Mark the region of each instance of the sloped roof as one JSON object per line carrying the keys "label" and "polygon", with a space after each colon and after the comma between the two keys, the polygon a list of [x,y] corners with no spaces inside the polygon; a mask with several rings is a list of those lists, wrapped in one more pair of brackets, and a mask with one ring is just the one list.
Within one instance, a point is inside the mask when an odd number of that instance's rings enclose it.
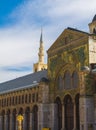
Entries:
{"label": "sloped roof", "polygon": [[90,33],[80,30],[74,28],[68,27],[67,29],[74,31],[80,32],[83,33],[88,34]]}
{"label": "sloped roof", "polygon": [[5,93],[12,91],[14,91],[27,88],[30,87],[36,86],[40,81],[43,77],[47,78],[47,70],[42,70],[44,71],[40,71],[30,74],[26,75],[22,77],[17,78],[3,83],[0,83],[0,94]]}

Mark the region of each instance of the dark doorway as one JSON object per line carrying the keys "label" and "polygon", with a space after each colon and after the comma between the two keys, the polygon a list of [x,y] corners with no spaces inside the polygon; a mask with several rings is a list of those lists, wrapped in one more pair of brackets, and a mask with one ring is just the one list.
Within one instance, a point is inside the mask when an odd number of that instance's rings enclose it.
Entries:
{"label": "dark doorway", "polygon": [[29,130],[30,128],[30,109],[31,108],[27,107],[25,113],[25,119],[26,125],[25,126],[26,130]]}
{"label": "dark doorway", "polygon": [[79,94],[77,94],[75,98],[76,108],[76,128],[79,130],[80,130],[80,124],[79,111]]}
{"label": "dark doorway", "polygon": [[55,101],[55,102],[57,105],[57,124],[58,130],[61,130],[62,126],[62,106],[61,101],[59,97],[57,97]]}
{"label": "dark doorway", "polygon": [[65,126],[66,130],[73,130],[74,124],[74,120],[73,113],[74,115],[73,106],[72,99],[70,95],[67,95],[64,100],[65,110]]}
{"label": "dark doorway", "polygon": [[34,106],[32,112],[32,130],[38,130],[38,107],[36,106]]}

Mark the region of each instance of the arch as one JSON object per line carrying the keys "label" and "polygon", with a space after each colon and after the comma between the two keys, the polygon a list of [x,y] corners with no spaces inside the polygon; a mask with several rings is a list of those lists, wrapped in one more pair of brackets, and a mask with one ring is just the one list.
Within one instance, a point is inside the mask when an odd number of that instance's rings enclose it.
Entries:
{"label": "arch", "polygon": [[22,106],[19,110],[19,113],[17,114],[23,115],[23,110]]}
{"label": "arch", "polygon": [[93,33],[96,34],[96,26],[93,30]]}
{"label": "arch", "polygon": [[27,107],[25,111],[25,123],[26,121],[25,128],[26,130],[30,130],[30,107]]}
{"label": "arch", "polygon": [[35,105],[32,110],[32,129],[34,130],[38,130],[38,107],[39,106]]}
{"label": "arch", "polygon": [[58,88],[58,89],[62,90],[60,89],[63,89],[64,83],[63,79],[61,75],[59,75],[57,80]]}
{"label": "arch", "polygon": [[79,130],[80,130],[80,122],[79,109],[79,95],[78,93],[75,97],[75,101],[76,109],[76,128]]}
{"label": "arch", "polygon": [[74,124],[74,119],[73,115],[74,117],[73,113],[74,115],[73,104],[72,99],[70,95],[66,95],[64,99],[64,103],[65,113],[64,111],[65,119],[65,128],[68,130],[73,130]]}
{"label": "arch", "polygon": [[79,83],[79,77],[77,71],[74,71],[72,74],[72,88],[77,88]]}
{"label": "arch", "polygon": [[56,108],[57,112],[57,113],[56,116],[57,114],[56,120],[57,118],[57,129],[60,130],[62,127],[62,106],[61,101],[59,97],[57,97],[55,101],[56,105],[57,110]]}
{"label": "arch", "polygon": [[12,130],[16,130],[16,116],[17,112],[16,109],[13,109],[12,115],[12,119],[13,123],[12,126]]}
{"label": "arch", "polygon": [[71,76],[69,71],[67,71],[69,70],[65,71],[64,76],[64,85],[65,89],[67,89],[71,88]]}

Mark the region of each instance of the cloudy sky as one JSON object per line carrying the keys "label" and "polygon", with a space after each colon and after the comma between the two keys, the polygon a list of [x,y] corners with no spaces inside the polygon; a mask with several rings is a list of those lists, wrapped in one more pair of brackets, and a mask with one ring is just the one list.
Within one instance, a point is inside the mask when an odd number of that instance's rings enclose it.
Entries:
{"label": "cloudy sky", "polygon": [[43,39],[45,51],[45,62],[47,62],[47,58],[46,51],[52,44],[57,38],[60,34],[65,28],[70,27],[76,28],[85,31],[89,32],[88,24],[92,21],[93,17],[96,13],[96,0],[0,0],[0,82],[4,82],[33,72],[33,63],[36,63],[38,60],[38,52],[40,36],[41,31],[41,27],[43,27]]}

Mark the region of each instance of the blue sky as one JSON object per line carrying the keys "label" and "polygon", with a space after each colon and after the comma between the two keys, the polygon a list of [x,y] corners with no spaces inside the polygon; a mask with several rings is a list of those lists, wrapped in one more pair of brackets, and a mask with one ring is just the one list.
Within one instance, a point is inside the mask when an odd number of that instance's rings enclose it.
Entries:
{"label": "blue sky", "polygon": [[96,0],[53,0],[41,0],[0,0],[0,82],[2,82],[16,78],[33,72],[33,63],[36,63],[38,60],[38,53],[40,36],[41,30],[41,25],[43,28],[43,37],[45,52],[45,62],[47,62],[47,56],[46,51],[53,43],[64,29],[68,27],[71,27],[79,29],[83,31],[89,31],[88,25],[92,20],[94,16],[96,13]]}
{"label": "blue sky", "polygon": [[[3,27],[7,25],[5,24],[9,24],[7,23],[12,24],[12,22],[13,20],[8,18],[8,14],[9,16],[10,14],[15,8],[21,4],[23,4],[24,0],[0,0],[0,27],[2,27],[3,25]],[[12,20],[12,21],[11,22],[11,20]]]}

